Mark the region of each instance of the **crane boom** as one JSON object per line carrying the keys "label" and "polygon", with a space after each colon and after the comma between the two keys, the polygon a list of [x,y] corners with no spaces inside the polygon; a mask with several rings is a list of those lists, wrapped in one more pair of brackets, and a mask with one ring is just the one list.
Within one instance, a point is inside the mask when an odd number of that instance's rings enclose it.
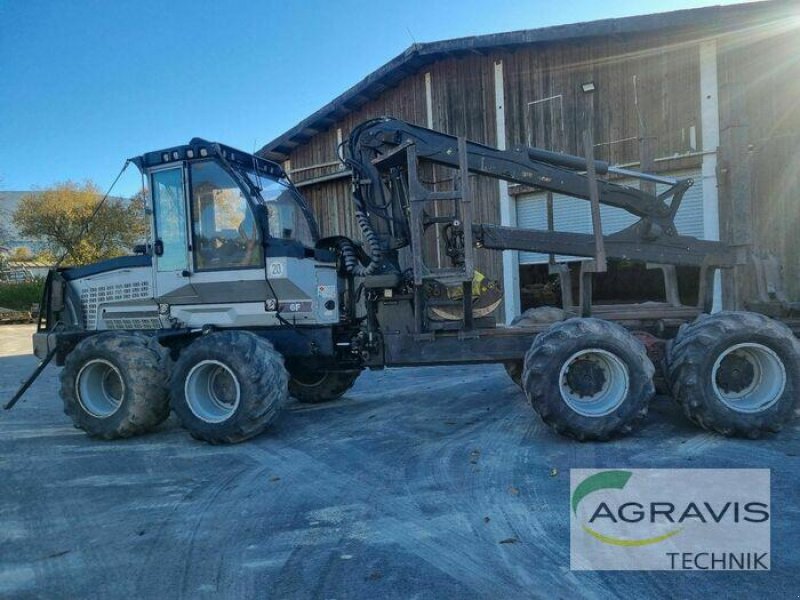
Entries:
{"label": "crane boom", "polygon": [[[466,140],[466,157],[460,157],[459,138],[393,118],[381,118],[365,122],[354,130],[349,138],[345,162],[353,168],[356,210],[369,215],[369,221],[385,251],[411,244],[408,216],[409,190],[421,189],[422,184],[416,177],[417,168],[409,166],[409,151],[412,147],[415,161],[459,169],[466,167],[469,173],[499,179],[580,199],[591,200],[586,158],[530,147],[520,147],[504,150]],[[622,209],[639,219],[624,230],[602,237],[609,257],[686,265],[728,267],[740,262],[736,250],[723,243],[679,235],[673,220],[685,193],[693,183],[691,178],[675,179],[613,167],[603,161],[593,161],[597,175],[614,175],[637,178],[669,186],[665,191],[655,194],[608,179],[597,179],[600,204]],[[470,222],[475,243],[482,247],[500,250],[510,249],[592,257],[595,252],[594,236],[589,234],[543,231]],[[425,197],[434,200],[446,192],[432,192]]]}

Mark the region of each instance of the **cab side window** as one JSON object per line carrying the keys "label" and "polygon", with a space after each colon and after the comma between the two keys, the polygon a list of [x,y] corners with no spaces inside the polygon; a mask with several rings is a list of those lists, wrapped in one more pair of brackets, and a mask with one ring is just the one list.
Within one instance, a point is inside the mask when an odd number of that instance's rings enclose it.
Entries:
{"label": "cab side window", "polygon": [[162,250],[157,259],[157,270],[162,272],[182,270],[188,268],[186,213],[186,208],[184,198],[184,182],[181,168],[171,168],[153,173],[152,178],[152,191],[155,213],[156,236],[161,245]]}
{"label": "cab side window", "polygon": [[236,268],[263,267],[263,250],[258,227],[246,198],[233,178],[215,161],[194,162],[191,167],[193,251],[196,270],[212,270]]}

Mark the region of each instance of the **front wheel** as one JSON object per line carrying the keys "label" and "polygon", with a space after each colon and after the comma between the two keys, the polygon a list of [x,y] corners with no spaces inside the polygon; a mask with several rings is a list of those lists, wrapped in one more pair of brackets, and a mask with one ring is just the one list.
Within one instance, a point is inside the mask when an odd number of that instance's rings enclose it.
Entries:
{"label": "front wheel", "polygon": [[134,436],[152,430],[169,416],[167,389],[168,353],[154,338],[141,334],[125,332],[107,332],[94,335],[83,340],[69,353],[60,376],[61,384],[60,394],[64,403],[64,409],[75,425],[93,437],[109,440]]}
{"label": "front wheel", "polygon": [[172,375],[170,392],[172,407],[182,424],[195,438],[214,444],[238,443],[253,437],[264,431],[277,417],[279,411],[287,396],[287,376],[282,357],[267,340],[247,331],[220,331],[197,339],[181,353]]}
{"label": "front wheel", "polygon": [[543,421],[559,433],[580,440],[606,440],[614,436],[629,433],[645,419],[649,404],[655,392],[653,381],[654,367],[641,343],[625,329],[615,323],[593,318],[574,318],[556,324],[536,338],[526,355],[522,383],[527,397]]}
{"label": "front wheel", "polygon": [[800,390],[800,343],[784,324],[757,313],[741,312],[721,312],[711,315],[702,315],[696,321],[681,328],[670,349],[668,370],[674,397],[690,420],[701,427],[729,436],[756,438],[767,432],[777,432],[793,415],[798,403],[797,395]]}

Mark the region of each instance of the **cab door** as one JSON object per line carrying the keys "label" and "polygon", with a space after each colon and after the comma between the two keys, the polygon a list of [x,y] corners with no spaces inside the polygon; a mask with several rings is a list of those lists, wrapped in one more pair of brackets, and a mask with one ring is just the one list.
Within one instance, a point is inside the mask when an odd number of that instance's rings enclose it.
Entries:
{"label": "cab door", "polygon": [[154,218],[155,290],[158,301],[168,303],[189,303],[197,300],[197,295],[190,282],[189,245],[185,176],[185,168],[181,165],[151,172],[151,184]]}

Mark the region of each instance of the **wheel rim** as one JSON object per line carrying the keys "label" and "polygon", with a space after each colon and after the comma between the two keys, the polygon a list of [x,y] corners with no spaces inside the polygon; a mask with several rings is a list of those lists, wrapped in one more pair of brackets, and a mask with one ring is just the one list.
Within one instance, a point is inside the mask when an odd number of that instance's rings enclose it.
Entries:
{"label": "wheel rim", "polygon": [[730,347],[720,354],[713,366],[711,377],[713,389],[718,399],[728,407],[735,411],[745,413],[755,413],[768,409],[778,401],[785,389],[787,377],[784,363],[772,349],[757,343],[742,343]]}
{"label": "wheel rim", "polygon": [[238,379],[231,369],[220,361],[212,360],[205,360],[196,364],[190,371],[185,382],[185,396],[188,407],[197,418],[208,423],[218,423],[226,421],[235,413],[239,405],[241,397],[241,392]]}
{"label": "wheel rim", "polygon": [[119,369],[109,361],[102,359],[94,359],[85,363],[79,372],[76,381],[76,395],[80,404],[85,411],[96,418],[107,418],[113,415],[121,406],[125,393],[125,384]]}
{"label": "wheel rim", "polygon": [[562,399],[572,410],[584,416],[593,417],[600,417],[611,413],[623,403],[629,391],[629,372],[624,362],[615,354],[599,348],[591,348],[574,353],[564,363],[559,374],[559,388]]}
{"label": "wheel rim", "polygon": [[318,387],[324,383],[328,376],[328,371],[312,372],[314,371],[301,375],[292,375],[295,385],[308,388]]}

